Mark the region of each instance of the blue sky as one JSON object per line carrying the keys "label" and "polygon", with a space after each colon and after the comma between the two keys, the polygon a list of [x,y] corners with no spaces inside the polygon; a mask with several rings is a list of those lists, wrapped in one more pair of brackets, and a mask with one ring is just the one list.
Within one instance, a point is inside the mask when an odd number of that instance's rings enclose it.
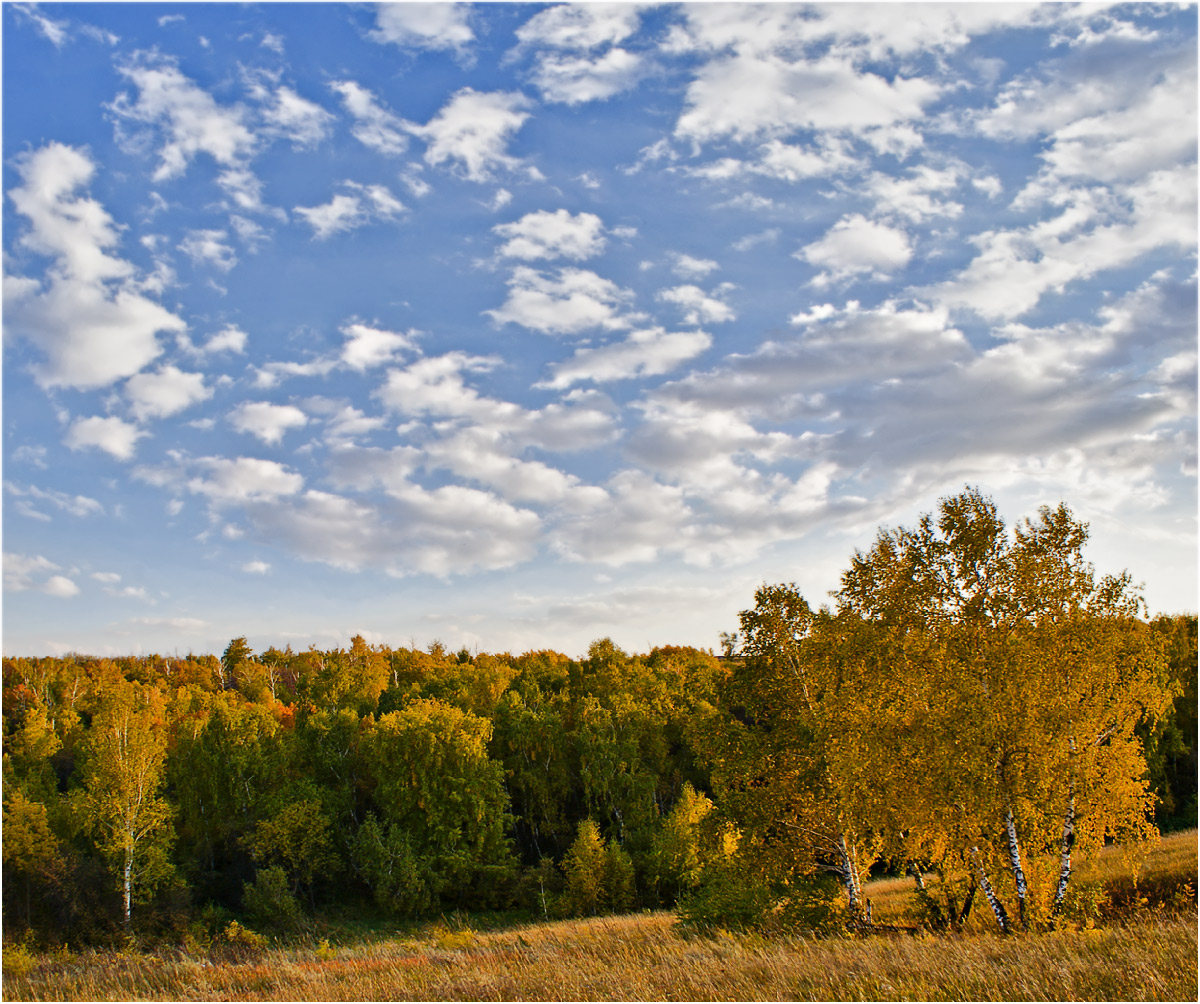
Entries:
{"label": "blue sky", "polygon": [[1130,570],[1154,612],[1196,610],[1196,7],[1169,5],[725,5],[5,4],[3,9],[4,317],[4,652],[26,654],[218,651],[244,633],[253,645],[336,646],[361,632],[370,642],[577,653],[603,635],[634,651],[665,643],[715,646],[762,581],[794,580],[819,604],[854,550],[970,483],[992,494],[1010,521],[1062,500],[1092,526],[1091,556],[1101,571]]}

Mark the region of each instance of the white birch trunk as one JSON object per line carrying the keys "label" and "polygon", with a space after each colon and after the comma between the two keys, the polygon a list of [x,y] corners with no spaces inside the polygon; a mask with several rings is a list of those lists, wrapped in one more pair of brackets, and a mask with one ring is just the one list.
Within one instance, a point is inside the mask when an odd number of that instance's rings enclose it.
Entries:
{"label": "white birch trunk", "polygon": [[1057,916],[1061,910],[1071,873],[1071,853],[1074,841],[1074,830],[1075,798],[1072,790],[1064,819],[1060,852],[1060,871],[1052,908],[1052,916]]}
{"label": "white birch trunk", "polygon": [[1026,879],[1021,862],[1019,844],[1015,822],[1011,807],[1006,810],[1005,824],[1008,841],[1008,850],[1011,868],[1014,876],[1018,899],[1018,905],[1020,922],[1023,930],[1028,927],[1027,896],[1028,889]]}
{"label": "white birch trunk", "polygon": [[843,882],[848,898],[851,914],[859,915],[862,911],[861,894],[858,879],[857,870],[851,856],[844,834],[839,834],[837,848],[840,859]]}
{"label": "white birch trunk", "polygon": [[133,856],[131,850],[126,850],[123,877],[124,926],[128,929],[131,923],[132,887],[132,874]]}
{"label": "white birch trunk", "polygon": [[1003,933],[1008,934],[1012,930],[1009,919],[1003,904],[995,893],[984,869],[979,856],[978,848],[974,847],[971,851],[978,875],[980,888],[982,888]]}

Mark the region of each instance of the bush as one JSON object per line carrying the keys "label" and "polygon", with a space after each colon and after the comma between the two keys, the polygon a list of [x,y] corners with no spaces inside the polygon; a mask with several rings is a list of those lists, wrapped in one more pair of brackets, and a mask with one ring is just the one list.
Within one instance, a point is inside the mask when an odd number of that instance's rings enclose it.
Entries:
{"label": "bush", "polygon": [[261,927],[290,930],[298,926],[301,916],[300,904],[289,888],[288,875],[282,867],[277,865],[259,870],[254,883],[244,883],[243,904],[251,919]]}
{"label": "bush", "polygon": [[754,930],[762,926],[775,902],[775,898],[767,882],[735,854],[714,859],[703,868],[694,887],[681,896],[677,905],[677,925],[686,933],[711,934],[720,929],[737,930]]}

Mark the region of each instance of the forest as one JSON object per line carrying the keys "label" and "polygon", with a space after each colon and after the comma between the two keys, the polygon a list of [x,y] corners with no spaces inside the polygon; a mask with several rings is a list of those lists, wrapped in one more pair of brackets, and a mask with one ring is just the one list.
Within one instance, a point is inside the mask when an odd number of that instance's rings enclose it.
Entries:
{"label": "forest", "polygon": [[1088,890],[1071,875],[1107,845],[1144,846],[1160,831],[1196,827],[1196,616],[1148,616],[1129,574],[1099,575],[1083,555],[1089,531],[1063,504],[1007,527],[990,498],[969,487],[909,528],[881,529],[870,547],[854,553],[828,603],[813,607],[792,584],[762,585],[718,653],[681,645],[632,654],[601,638],[578,660],[551,650],[497,653],[376,646],[355,635],[346,648],[255,651],[239,636],[220,655],[6,658],[3,664],[3,894],[5,940],[113,944],[129,937],[182,941],[286,934],[320,915],[407,919],[464,911],[511,911],[527,917],[569,917],[667,907],[696,929],[870,929],[875,922],[863,884],[873,875],[907,876],[922,922],[932,929],[961,929],[973,909],[987,912],[999,932],[1056,927],[1086,914]]}

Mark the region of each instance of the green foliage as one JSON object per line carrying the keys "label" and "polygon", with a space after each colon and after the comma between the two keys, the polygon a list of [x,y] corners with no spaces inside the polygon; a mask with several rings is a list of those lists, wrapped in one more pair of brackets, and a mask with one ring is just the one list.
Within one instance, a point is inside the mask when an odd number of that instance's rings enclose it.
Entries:
{"label": "green foliage", "polygon": [[406,835],[413,852],[428,871],[433,895],[455,897],[465,905],[486,900],[500,872],[516,867],[506,839],[507,803],[500,766],[487,755],[492,723],[437,700],[419,700],[384,716],[363,731],[361,754],[373,789],[373,803],[383,822]]}
{"label": "green foliage", "polygon": [[577,837],[567,852],[562,865],[565,876],[564,888],[559,904],[559,911],[568,916],[586,916],[604,912],[608,899],[607,876],[609,860],[606,850],[606,844],[595,822],[589,818],[579,824]]}
{"label": "green foliage", "polygon": [[246,837],[246,843],[256,864],[278,866],[286,875],[295,893],[302,887],[310,888],[317,876],[329,877],[339,862],[333,851],[329,822],[320,801],[314,797],[285,804],[265,819],[259,821]]}
{"label": "green foliage", "polygon": [[356,833],[352,847],[352,860],[356,871],[370,889],[378,905],[401,916],[413,916],[428,910],[433,904],[434,878],[425,862],[418,857],[405,831],[395,823],[380,823],[375,813],[369,813]]}
{"label": "green foliage", "polygon": [[690,933],[711,934],[720,929],[737,930],[753,930],[763,925],[776,900],[768,880],[746,860],[736,855],[721,855],[713,859],[704,866],[695,885],[680,898],[676,908],[677,922],[681,929]]}
{"label": "green foliage", "polygon": [[579,824],[576,838],[564,857],[562,868],[565,880],[557,906],[558,913],[568,916],[582,916],[625,911],[636,905],[636,893],[633,863],[629,855],[619,844],[606,842],[594,820],[586,819]]}
{"label": "green foliage", "polygon": [[246,883],[243,892],[243,905],[250,918],[260,927],[270,929],[290,930],[298,926],[301,916],[300,905],[290,887],[288,874],[282,867],[275,865],[259,870],[253,883]]}

